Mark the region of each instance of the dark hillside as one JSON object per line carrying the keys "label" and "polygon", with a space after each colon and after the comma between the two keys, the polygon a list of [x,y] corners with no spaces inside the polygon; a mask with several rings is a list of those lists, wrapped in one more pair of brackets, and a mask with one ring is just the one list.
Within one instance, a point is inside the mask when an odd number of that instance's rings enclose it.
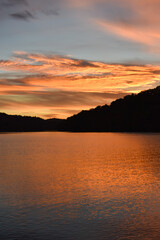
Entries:
{"label": "dark hillside", "polygon": [[9,115],[4,113],[0,113],[0,132],[21,132],[47,131],[55,131],[59,129],[57,128],[60,122],[62,122],[65,120],[55,119],[51,119],[45,120],[41,118],[36,117],[32,117],[15,115]]}
{"label": "dark hillside", "polygon": [[73,131],[84,132],[160,132],[160,87],[150,90],[144,91],[138,94],[128,95],[121,99],[112,102],[110,106],[106,105],[97,107],[93,109],[87,111],[83,111],[65,120],[59,119],[51,119],[45,120],[40,118],[34,117],[29,117],[14,115],[8,115],[4,113],[0,113],[0,132],[17,132],[40,131]]}
{"label": "dark hillside", "polygon": [[71,117],[67,119],[66,124],[65,122],[64,130],[73,131],[110,131],[117,132],[115,131],[126,132],[131,132],[135,131],[149,132],[151,131],[156,132],[160,132],[160,87],[150,90],[144,91],[138,94],[128,95],[121,99],[115,100],[117,101],[112,102],[110,106],[106,105],[92,109],[88,111],[83,111],[78,114]]}

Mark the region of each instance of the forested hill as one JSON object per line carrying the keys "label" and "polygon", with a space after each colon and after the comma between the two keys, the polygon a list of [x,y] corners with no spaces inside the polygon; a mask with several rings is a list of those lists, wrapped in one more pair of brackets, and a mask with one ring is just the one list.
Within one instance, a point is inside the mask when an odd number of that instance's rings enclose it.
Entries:
{"label": "forested hill", "polygon": [[117,101],[112,102],[110,106],[106,105],[97,107],[88,111],[83,111],[78,114],[71,117],[67,119],[64,126],[63,125],[63,130],[72,131],[98,131],[109,132],[107,131],[116,132],[160,132],[160,86],[157,88],[141,92],[137,94],[128,95],[121,99],[115,100]]}
{"label": "forested hill", "polygon": [[109,105],[99,106],[93,109],[87,111],[83,111],[65,120],[59,119],[51,119],[45,120],[41,118],[33,117],[26,117],[14,115],[8,115],[4,113],[0,113],[0,132],[8,132],[43,131],[53,131],[94,132],[160,132],[160,85],[159,87],[136,94],[128,95],[121,99],[116,100]]}
{"label": "forested hill", "polygon": [[65,120],[57,119],[51,119],[45,120],[41,118],[35,117],[24,116],[14,115],[9,115],[4,113],[0,113],[0,132],[27,132],[34,131],[32,132],[39,131],[53,131],[57,130],[57,126]]}

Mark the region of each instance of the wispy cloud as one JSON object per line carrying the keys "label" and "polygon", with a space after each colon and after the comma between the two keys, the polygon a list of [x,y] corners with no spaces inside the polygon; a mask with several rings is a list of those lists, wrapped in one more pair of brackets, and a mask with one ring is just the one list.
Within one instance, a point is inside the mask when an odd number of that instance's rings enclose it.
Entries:
{"label": "wispy cloud", "polygon": [[22,5],[26,5],[24,6],[28,5],[28,4],[27,0],[0,0],[0,5],[6,7],[10,7]]}
{"label": "wispy cloud", "polygon": [[58,6],[61,4],[58,4],[58,1],[54,0],[53,1],[47,0],[45,2],[41,0],[29,1],[31,0],[0,0],[0,14],[1,12],[0,18],[5,19],[9,18],[9,17],[13,18],[17,20],[21,20],[26,21],[30,19],[31,20],[39,18],[41,15],[52,16],[52,15],[57,16],[59,15]]}
{"label": "wispy cloud", "polygon": [[18,19],[22,20],[26,20],[25,21],[29,19],[34,19],[34,15],[33,17],[32,13],[30,13],[27,9],[26,11],[14,13],[10,14],[10,16],[14,18],[20,20]]}
{"label": "wispy cloud", "polygon": [[160,13],[159,15],[160,1],[158,0],[140,0],[142,1],[136,0],[132,1],[124,0],[99,0],[101,1],[93,0],[80,1],[76,0],[70,0],[70,1],[74,7],[83,11],[87,11],[88,15],[89,16],[85,18],[90,22],[96,26],[109,34],[111,34],[118,38],[124,39],[126,41],[130,41],[140,45],[144,51],[156,53],[160,54],[159,40],[160,42],[160,31],[159,27],[160,21]]}
{"label": "wispy cloud", "polygon": [[55,109],[65,109],[65,116],[69,116],[71,110],[77,111],[83,109],[89,109],[89,108],[108,103],[119,97],[123,96],[130,92],[135,92],[160,84],[160,67],[151,65],[132,65],[108,64],[103,62],[82,60],[83,59],[76,59],[66,56],[36,54],[32,54],[25,52],[15,52],[11,58],[7,60],[0,60],[0,69],[2,72],[0,75],[0,95],[1,109],[12,111],[18,109],[23,112],[24,108],[30,108],[40,112],[46,115],[52,113],[47,113],[47,108],[52,109],[54,115],[55,113]]}
{"label": "wispy cloud", "polygon": [[[82,89],[90,90],[97,89],[98,92],[105,88],[106,89],[110,88],[119,89],[119,88],[124,89],[128,86],[128,80],[134,86],[141,86],[147,84],[152,84],[155,79],[159,78],[159,65],[138,65],[108,64],[103,62],[82,60],[80,59],[76,59],[66,56],[50,55],[36,54],[32,54],[24,52],[15,52],[12,58],[8,60],[0,60],[0,69],[6,72],[10,72],[13,71],[15,75],[20,74],[26,75],[25,80],[31,85],[36,85],[46,85],[55,87],[58,82],[58,87],[65,88],[72,88],[76,87]],[[40,79],[39,81],[36,79]]]}
{"label": "wispy cloud", "polygon": [[96,24],[104,31],[106,31],[118,36],[122,38],[127,41],[128,40],[137,43],[141,44],[141,45],[145,51],[152,52],[159,54],[160,52],[159,42],[160,40],[160,31],[156,29],[146,27],[142,27],[133,25],[126,24],[122,22],[114,23],[116,22],[111,22],[104,20],[95,20],[95,24]]}

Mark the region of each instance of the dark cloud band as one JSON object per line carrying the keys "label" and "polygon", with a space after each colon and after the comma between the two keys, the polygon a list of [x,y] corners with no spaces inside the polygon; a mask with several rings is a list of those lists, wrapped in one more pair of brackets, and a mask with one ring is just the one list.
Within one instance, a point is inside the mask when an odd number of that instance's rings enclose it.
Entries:
{"label": "dark cloud band", "polygon": [[26,11],[14,13],[9,15],[12,17],[19,20],[25,20],[25,21],[30,19],[34,19],[35,18],[32,14],[32,13],[27,10]]}

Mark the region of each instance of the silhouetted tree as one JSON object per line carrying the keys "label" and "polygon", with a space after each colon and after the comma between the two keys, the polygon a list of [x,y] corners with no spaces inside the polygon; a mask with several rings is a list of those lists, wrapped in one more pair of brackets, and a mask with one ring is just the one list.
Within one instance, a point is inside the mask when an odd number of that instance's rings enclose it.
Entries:
{"label": "silhouetted tree", "polygon": [[106,105],[97,107],[93,109],[86,111],[82,111],[76,115],[71,116],[65,120],[59,119],[51,119],[45,120],[40,118],[34,117],[28,117],[13,115],[8,115],[4,113],[0,113],[0,132],[9,132],[36,131],[62,131],[95,132],[134,132],[160,132],[160,86],[152,90],[142,91],[141,93],[137,94],[128,95],[121,99],[112,102],[110,106]]}

